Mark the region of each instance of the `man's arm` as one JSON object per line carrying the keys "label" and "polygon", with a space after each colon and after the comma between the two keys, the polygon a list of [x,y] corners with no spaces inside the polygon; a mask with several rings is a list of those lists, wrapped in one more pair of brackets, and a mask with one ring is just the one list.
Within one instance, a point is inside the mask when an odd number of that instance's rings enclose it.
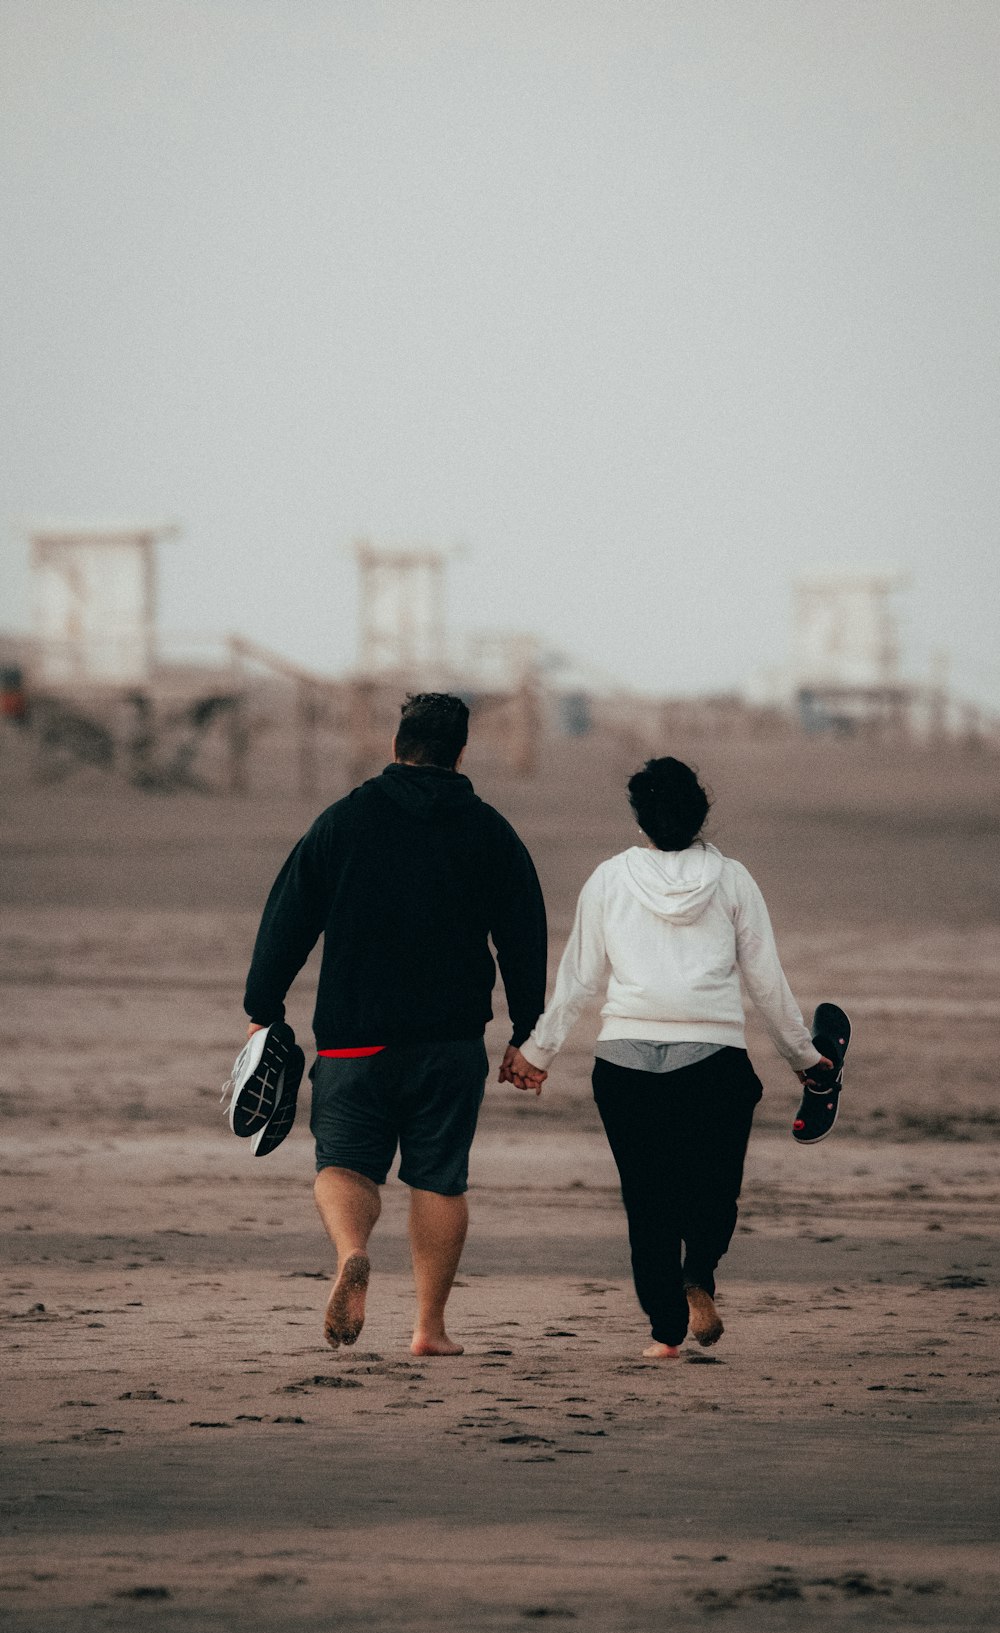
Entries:
{"label": "man's arm", "polygon": [[320,819],[294,847],[274,882],[263,912],[246,985],[244,1007],[253,1024],[266,1026],[284,1017],[284,997],[319,937],[327,919],[332,891],[327,832]]}
{"label": "man's arm", "polygon": [[544,1007],[547,966],[547,926],[544,902],[536,872],[528,851],[512,829],[508,827],[506,863],[499,869],[491,917],[490,931],[497,954],[512,1026],[510,1045],[514,1049],[527,1038]]}

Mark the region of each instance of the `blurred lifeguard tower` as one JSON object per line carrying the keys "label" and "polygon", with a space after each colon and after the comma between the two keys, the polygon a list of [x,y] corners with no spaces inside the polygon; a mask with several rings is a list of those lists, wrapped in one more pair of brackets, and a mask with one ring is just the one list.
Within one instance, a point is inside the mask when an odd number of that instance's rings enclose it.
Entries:
{"label": "blurred lifeguard tower", "polygon": [[35,678],[42,686],[127,686],[148,684],[156,662],[156,543],[178,533],[174,523],[98,525],[94,526],[39,525],[30,530],[31,560],[34,596]]}
{"label": "blurred lifeguard tower", "polygon": [[[323,766],[333,759],[355,783],[386,762],[405,693],[445,690],[463,695],[476,719],[476,743],[520,775],[531,776],[536,768],[541,725],[538,700],[536,643],[528,636],[485,634],[469,636],[456,647],[449,634],[446,616],[446,570],[452,552],[423,546],[381,546],[364,537],[351,546],[359,571],[359,620],[357,658],[352,671],[339,677],[319,674],[236,634],[227,639],[233,670],[246,694],[261,697],[265,682],[271,689],[269,708],[273,721],[280,717],[279,687],[292,701],[286,716],[296,747],[295,779],[299,793],[312,799],[320,790]],[[231,786],[245,786],[244,771],[231,780]]]}
{"label": "blurred lifeguard tower", "polygon": [[227,662],[165,663],[158,645],[156,547],[180,531],[174,522],[159,521],[86,524],[39,523],[28,526],[33,598],[33,636],[25,645],[23,726],[31,735],[37,757],[37,774],[45,780],[57,779],[82,765],[122,775],[139,787],[161,789],[204,785],[194,766],[207,738],[215,732],[233,784],[238,784],[245,737],[244,702]]}
{"label": "blurred lifeguard tower", "polygon": [[808,732],[833,729],[848,733],[863,728],[905,730],[909,725],[915,689],[901,679],[898,629],[891,597],[908,583],[906,576],[895,570],[867,571],[820,571],[800,578],[793,587],[793,662],[796,705],[801,723]]}
{"label": "blurred lifeguard tower", "polygon": [[447,557],[444,551],[428,548],[403,549],[379,548],[365,538],[356,542],[353,549],[359,570],[360,611],[359,674],[369,680],[401,680],[426,690],[440,689],[450,683],[447,649],[445,605],[445,576]]}
{"label": "blurred lifeguard tower", "polygon": [[451,552],[426,547],[400,548],[378,546],[363,538],[353,548],[359,571],[359,639],[357,671],[350,685],[349,725],[350,759],[356,774],[375,757],[382,755],[398,720],[399,704],[405,692],[448,690],[465,696],[477,718],[477,731],[520,775],[532,775],[536,769],[540,723],[537,694],[535,644],[530,638],[484,634],[467,638],[460,651],[453,651],[447,627],[445,594],[447,565]]}

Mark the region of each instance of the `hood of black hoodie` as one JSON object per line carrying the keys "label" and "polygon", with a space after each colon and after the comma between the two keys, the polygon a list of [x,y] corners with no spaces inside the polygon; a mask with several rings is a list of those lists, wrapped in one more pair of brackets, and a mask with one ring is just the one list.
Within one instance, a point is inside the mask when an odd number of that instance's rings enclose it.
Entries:
{"label": "hood of black hoodie", "polygon": [[413,816],[423,821],[434,821],[446,818],[477,800],[471,781],[461,773],[434,766],[413,765],[394,762],[386,767],[373,785]]}

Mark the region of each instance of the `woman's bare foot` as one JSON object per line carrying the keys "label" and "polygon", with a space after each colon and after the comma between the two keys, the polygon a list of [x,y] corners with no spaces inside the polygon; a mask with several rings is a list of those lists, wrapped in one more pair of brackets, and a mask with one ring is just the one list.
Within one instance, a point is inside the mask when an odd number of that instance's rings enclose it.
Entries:
{"label": "woman's bare foot", "polygon": [[678,1358],[680,1354],[680,1346],[670,1345],[658,1342],[653,1342],[645,1348],[642,1353],[645,1358],[656,1359]]}
{"label": "woman's bare foot", "polygon": [[464,1346],[453,1342],[443,1330],[438,1334],[426,1333],[418,1331],[414,1332],[410,1348],[412,1354],[425,1357],[438,1356],[456,1356],[464,1353]]}
{"label": "woman's bare foot", "polygon": [[362,1329],[365,1317],[366,1296],[370,1272],[370,1263],[366,1253],[356,1252],[349,1255],[342,1265],[327,1304],[324,1325],[325,1340],[332,1348],[355,1343]]}
{"label": "woman's bare foot", "polygon": [[688,1287],[686,1291],[689,1313],[690,1333],[700,1345],[707,1347],[716,1343],[723,1336],[724,1328],[712,1298],[704,1289],[697,1287]]}

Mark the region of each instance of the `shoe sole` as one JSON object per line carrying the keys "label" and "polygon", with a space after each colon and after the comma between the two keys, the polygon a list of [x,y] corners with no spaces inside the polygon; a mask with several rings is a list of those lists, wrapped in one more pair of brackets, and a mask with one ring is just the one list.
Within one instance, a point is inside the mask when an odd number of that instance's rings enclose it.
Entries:
{"label": "shoe sole", "polygon": [[292,1127],[296,1116],[298,1091],[305,1065],[305,1058],[301,1049],[296,1044],[290,1051],[279,1081],[275,1108],[267,1123],[252,1136],[250,1149],[253,1156],[260,1157],[269,1154],[285,1139]]}
{"label": "shoe sole", "polygon": [[281,1082],[293,1042],[292,1029],[282,1022],[269,1028],[260,1058],[245,1082],[234,1093],[229,1109],[229,1123],[234,1134],[241,1138],[247,1138],[262,1130],[274,1114],[281,1090]]}
{"label": "shoe sole", "polygon": [[807,1145],[818,1143],[829,1136],[835,1125],[839,1111],[839,1099],[843,1084],[844,1063],[851,1038],[851,1023],[845,1012],[837,1005],[822,1003],[815,1010],[812,1029],[816,1047],[836,1061],[839,1055],[839,1067],[833,1081],[824,1087],[805,1087],[801,1103],[792,1126],[792,1134],[797,1143]]}
{"label": "shoe sole", "polygon": [[[814,1112],[813,1127],[820,1119],[816,1114],[821,1109],[809,1106],[805,1098],[796,1118],[796,1122],[802,1122],[804,1127],[800,1130],[793,1125],[792,1134],[797,1143],[808,1145],[817,1143],[829,1136],[835,1126],[839,1110],[839,1094],[840,1090],[838,1084],[829,1121],[817,1132],[810,1132],[810,1112]],[[830,1112],[829,1100],[823,1111]],[[812,1095],[814,1091],[807,1091],[807,1095]],[[816,1096],[816,1098],[826,1098],[826,1096]]]}

